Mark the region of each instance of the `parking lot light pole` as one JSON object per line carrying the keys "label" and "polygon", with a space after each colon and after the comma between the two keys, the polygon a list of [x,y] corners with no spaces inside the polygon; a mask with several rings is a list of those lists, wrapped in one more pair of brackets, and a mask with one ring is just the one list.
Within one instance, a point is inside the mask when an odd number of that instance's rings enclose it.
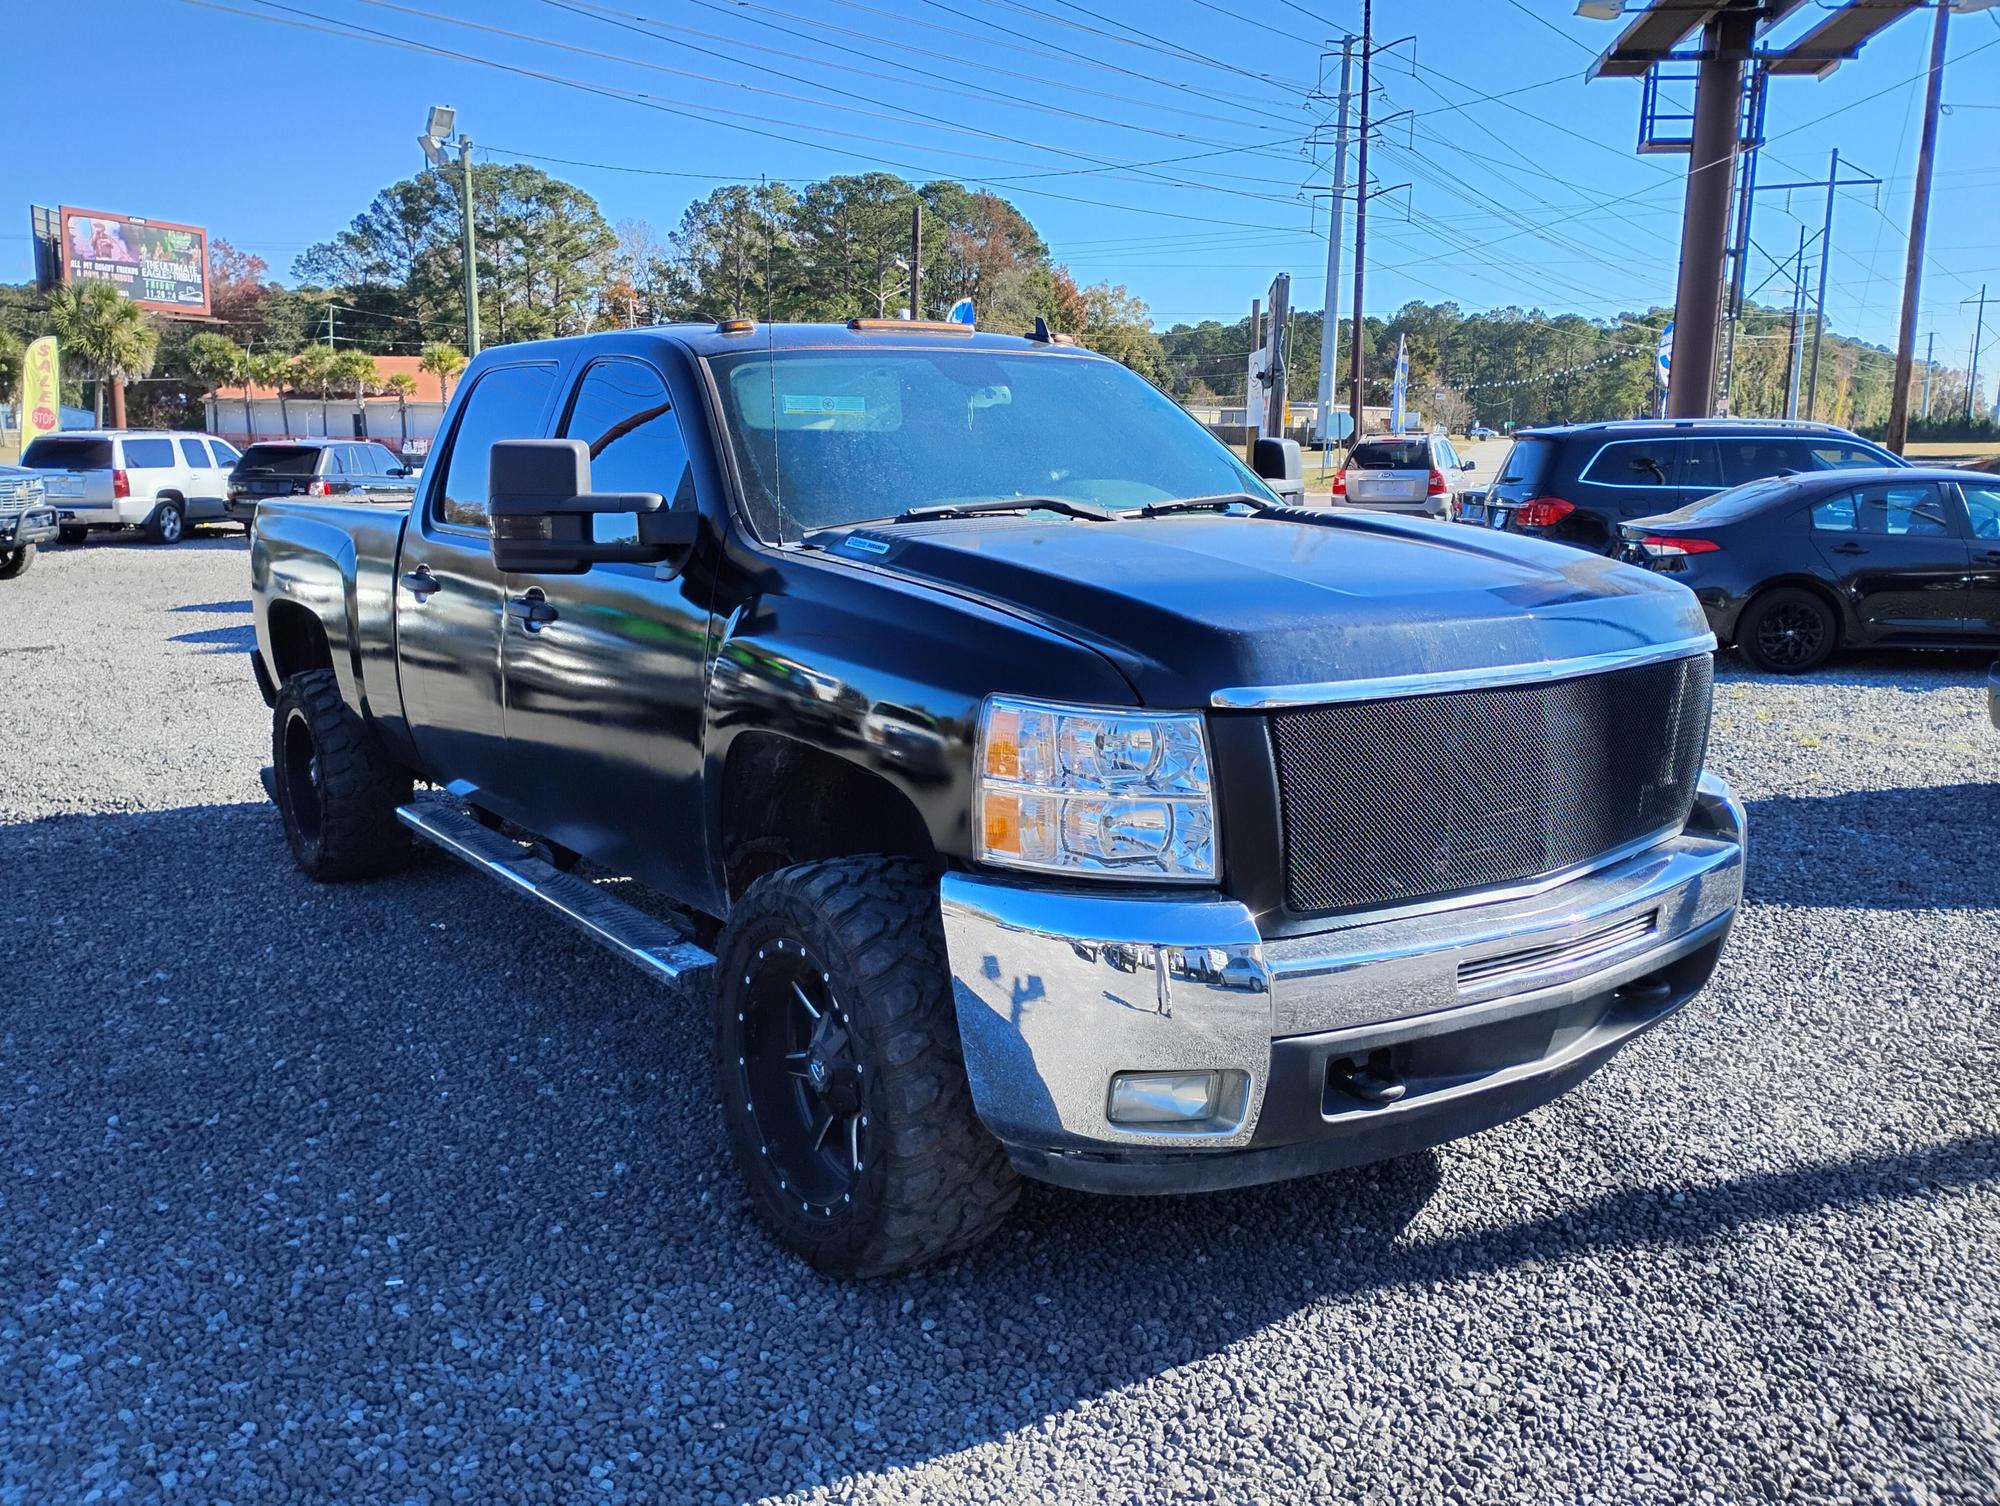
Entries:
{"label": "parking lot light pole", "polygon": [[[473,144],[469,135],[460,134],[457,140],[462,236],[463,273],[466,314],[466,354],[469,359],[478,355],[481,347],[479,321],[471,155]],[[446,149],[455,123],[455,110],[448,106],[433,106],[429,111],[426,130],[418,139],[430,164],[443,170],[451,165]]]}

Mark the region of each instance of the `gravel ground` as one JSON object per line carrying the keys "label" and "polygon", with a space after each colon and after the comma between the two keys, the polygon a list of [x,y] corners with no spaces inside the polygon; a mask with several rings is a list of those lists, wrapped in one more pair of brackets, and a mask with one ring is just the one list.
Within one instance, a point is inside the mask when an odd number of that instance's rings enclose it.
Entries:
{"label": "gravel ground", "polygon": [[268,725],[240,652],[249,642],[245,544],[232,534],[165,550],[114,541],[50,552],[0,600],[0,1506],[99,1501],[1180,1501],[1993,1501],[2000,1496],[2000,1037],[1993,1015],[2000,942],[2000,735],[1984,724],[1978,658],[1869,655],[1802,684],[1723,669],[1713,758],[1753,804],[1752,900],[1714,986],[1577,1092],[1513,1125],[1392,1166],[1199,1200],[1104,1201],[1033,1187],[1000,1237],[949,1267],[861,1286],[823,1281],[767,1242],[730,1177],[708,1078],[702,1001],[669,995],[446,862],[373,886],[317,889],[295,874],[256,781]]}

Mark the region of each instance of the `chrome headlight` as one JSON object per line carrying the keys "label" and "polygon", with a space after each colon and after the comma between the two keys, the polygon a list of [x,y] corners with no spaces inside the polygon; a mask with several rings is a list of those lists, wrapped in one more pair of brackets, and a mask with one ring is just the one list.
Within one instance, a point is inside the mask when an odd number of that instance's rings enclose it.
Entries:
{"label": "chrome headlight", "polygon": [[1147,881],[1215,881],[1217,868],[1213,794],[1204,723],[1201,715],[1080,707],[993,696],[984,703],[980,724],[974,826],[980,860],[1009,867]]}

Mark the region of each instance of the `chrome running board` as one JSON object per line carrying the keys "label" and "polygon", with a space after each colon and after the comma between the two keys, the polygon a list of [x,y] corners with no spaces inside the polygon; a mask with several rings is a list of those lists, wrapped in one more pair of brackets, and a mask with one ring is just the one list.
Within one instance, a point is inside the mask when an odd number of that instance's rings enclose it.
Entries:
{"label": "chrome running board", "polygon": [[714,964],[714,956],[667,923],[607,893],[582,877],[562,872],[515,841],[485,827],[442,799],[418,799],[397,808],[397,817],[406,827],[482,873],[543,904],[588,936],[659,981],[685,983]]}

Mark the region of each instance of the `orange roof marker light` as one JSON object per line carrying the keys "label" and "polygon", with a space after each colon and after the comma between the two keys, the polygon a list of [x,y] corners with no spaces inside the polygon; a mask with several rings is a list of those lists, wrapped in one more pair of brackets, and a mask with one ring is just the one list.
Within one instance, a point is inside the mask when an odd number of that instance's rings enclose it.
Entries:
{"label": "orange roof marker light", "polygon": [[718,321],[716,328],[717,332],[723,334],[737,334],[749,332],[755,329],[757,323],[753,318],[743,317],[734,317]]}
{"label": "orange roof marker light", "polygon": [[976,332],[974,325],[945,321],[854,317],[847,322],[848,329],[860,332],[900,332],[933,335],[971,335]]}

